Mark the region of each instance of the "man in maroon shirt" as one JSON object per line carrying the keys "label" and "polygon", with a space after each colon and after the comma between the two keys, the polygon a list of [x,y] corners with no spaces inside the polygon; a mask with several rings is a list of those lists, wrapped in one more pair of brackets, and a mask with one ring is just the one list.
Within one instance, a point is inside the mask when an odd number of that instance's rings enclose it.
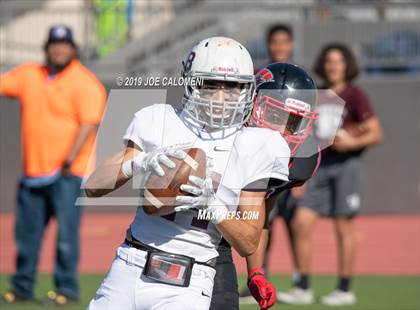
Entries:
{"label": "man in maroon shirt", "polygon": [[[294,304],[310,304],[314,302],[314,296],[309,284],[310,261],[311,253],[310,244],[313,225],[319,216],[326,216],[334,218],[339,255],[339,278],[337,289],[320,299],[323,304],[334,305],[344,305],[353,304],[357,301],[354,294],[350,289],[355,245],[353,219],[360,209],[360,183],[361,161],[360,156],[366,147],[378,143],[382,140],[382,131],[379,121],[375,115],[367,97],[359,88],[352,84],[358,73],[356,61],[350,50],[342,44],[330,44],[323,49],[316,63],[315,72],[323,81],[324,87],[332,90],[342,98],[345,102],[342,126],[338,131],[333,145],[322,152],[321,163],[317,173],[307,184],[304,195],[298,200],[298,206],[291,224],[295,237],[298,268],[301,274],[299,281],[293,289],[288,292],[277,294],[278,300],[285,303]],[[338,117],[333,113],[341,113],[332,106],[324,105],[319,109],[320,116],[317,128],[319,133],[329,126],[331,120]]]}

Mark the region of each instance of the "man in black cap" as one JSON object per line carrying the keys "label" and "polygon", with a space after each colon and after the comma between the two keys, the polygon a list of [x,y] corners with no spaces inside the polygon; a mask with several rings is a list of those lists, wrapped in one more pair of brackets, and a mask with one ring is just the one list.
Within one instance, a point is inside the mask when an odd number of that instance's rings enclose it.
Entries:
{"label": "man in black cap", "polygon": [[[73,59],[77,58],[77,54],[78,50],[73,38],[72,30],[69,27],[62,25],[51,27],[49,31],[48,38],[44,46],[44,48],[46,55],[46,64],[50,72],[48,73],[54,75],[61,71],[67,66],[68,66]],[[60,51],[56,52],[58,48]]]}
{"label": "man in black cap", "polygon": [[16,271],[11,280],[12,289],[3,295],[2,301],[9,304],[24,301],[32,301],[35,276],[41,242],[46,225],[53,216],[58,222],[57,238],[56,261],[54,276],[55,291],[48,292],[47,303],[63,305],[78,300],[79,295],[77,279],[77,267],[79,255],[79,229],[81,210],[74,204],[80,193],[80,187],[83,175],[88,167],[89,156],[92,151],[97,126],[101,119],[106,97],[105,88],[77,59],[77,49],[70,27],[59,25],[51,28],[44,48],[46,60],[44,64],[24,64],[0,76],[0,95],[18,98],[22,106],[23,175],[19,185],[16,214],[15,234],[17,250]]}

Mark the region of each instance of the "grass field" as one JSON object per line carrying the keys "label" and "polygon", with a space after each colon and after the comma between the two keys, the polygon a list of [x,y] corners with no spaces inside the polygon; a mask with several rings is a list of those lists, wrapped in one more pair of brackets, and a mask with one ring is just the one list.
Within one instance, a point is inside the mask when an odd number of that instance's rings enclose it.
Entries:
{"label": "grass field", "polygon": [[[364,310],[416,310],[420,309],[420,277],[416,276],[359,276],[354,279],[354,289],[359,300],[357,304],[353,306],[340,307],[333,307],[333,309]],[[81,294],[81,302],[77,306],[65,307],[69,310],[84,309],[103,279],[103,275],[91,274],[80,274]],[[329,276],[317,276],[312,279],[312,283],[317,297],[329,292],[334,286],[336,282],[335,277]],[[38,278],[36,289],[36,296],[39,300],[44,296],[47,291],[52,288],[52,280],[50,276],[41,273]],[[329,309],[330,307],[324,307],[319,304],[308,306],[297,306],[277,305],[271,309],[295,310],[308,309],[306,310],[323,309]],[[284,290],[289,288],[290,281],[288,276],[282,275],[273,278],[277,288]],[[28,305],[10,306],[0,305],[0,309],[26,309],[37,310],[46,309],[42,306],[33,304],[27,304]],[[9,286],[7,275],[0,274],[0,292],[4,292]],[[246,306],[241,306],[241,310],[259,309],[254,305],[248,305]],[[241,287],[245,282],[245,277],[240,277]],[[49,309],[56,309],[50,306]]]}

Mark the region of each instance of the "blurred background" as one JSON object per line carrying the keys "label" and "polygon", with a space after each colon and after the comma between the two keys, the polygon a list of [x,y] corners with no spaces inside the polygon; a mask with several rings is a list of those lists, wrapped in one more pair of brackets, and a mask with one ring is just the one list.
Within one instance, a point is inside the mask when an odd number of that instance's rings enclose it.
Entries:
{"label": "blurred background", "polygon": [[[329,42],[342,42],[351,47],[359,62],[362,73],[355,83],[368,94],[383,127],[385,139],[384,143],[369,150],[364,154],[363,169],[362,215],[357,221],[359,250],[357,254],[355,272],[361,277],[356,280],[355,289],[364,290],[359,306],[364,309],[419,309],[420,291],[420,16],[420,1],[318,0],[251,1],[171,0],[70,0],[0,0],[0,73],[4,72],[22,63],[44,61],[42,48],[49,26],[56,24],[67,24],[73,29],[81,60],[103,83],[109,91],[118,87],[114,80],[120,76],[164,76],[177,77],[180,73],[182,59],[194,43],[214,35],[233,37],[248,48],[254,60],[255,69],[267,64],[266,31],[269,26],[278,23],[288,24],[293,30],[295,43],[293,61],[310,71],[320,49]],[[0,287],[2,291],[8,287],[6,275],[13,272],[15,252],[13,234],[16,185],[21,174],[20,117],[20,106],[1,96],[0,113]],[[115,208],[87,207],[81,229],[82,247],[80,273],[97,275],[83,283],[87,300],[92,296],[112,260],[116,246],[122,241],[124,232],[134,213],[134,208],[122,207]],[[314,280],[325,286],[335,282],[329,275],[336,271],[336,255],[332,224],[327,220],[322,220],[317,226],[314,236],[314,273],[321,275]],[[291,264],[285,238],[280,227],[274,237],[274,248],[270,262],[272,273],[284,275],[291,272]],[[47,230],[40,261],[40,271],[49,274],[53,268],[54,223]],[[244,261],[236,257],[239,273],[245,273]],[[291,281],[278,278],[276,283],[283,288]],[[48,287],[48,275],[42,274],[40,284]],[[409,284],[398,288],[402,280]],[[388,300],[394,292],[398,297]],[[390,290],[381,291],[382,285]]]}

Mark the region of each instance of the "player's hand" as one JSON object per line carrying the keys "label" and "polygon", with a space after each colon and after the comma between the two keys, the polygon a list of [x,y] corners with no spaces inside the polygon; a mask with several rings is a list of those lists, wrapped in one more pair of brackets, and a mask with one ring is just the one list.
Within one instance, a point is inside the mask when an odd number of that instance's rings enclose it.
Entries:
{"label": "player's hand", "polygon": [[176,212],[185,211],[193,208],[200,209],[204,209],[208,208],[209,202],[214,199],[215,195],[212,178],[211,178],[213,166],[211,160],[208,160],[206,166],[206,174],[204,179],[194,176],[193,175],[189,176],[189,184],[182,184],[180,187],[181,190],[185,192],[194,195],[192,196],[176,196],[176,202],[180,205],[174,208]]}
{"label": "player's hand", "polygon": [[182,196],[180,195],[176,197],[176,202],[180,205],[174,208],[175,212],[187,211],[193,209],[205,210],[211,214],[211,222],[216,225],[225,220],[228,212],[228,209],[224,202],[219,199],[215,193],[213,185],[212,172],[213,165],[210,159],[208,160],[206,166],[206,174],[205,179],[194,176],[189,176],[189,182],[193,185],[187,184],[182,184],[180,187],[181,190],[194,195],[192,196]]}
{"label": "player's hand", "polygon": [[259,270],[261,269],[255,269],[251,273],[250,277],[248,281],[248,286],[251,293],[254,298],[255,298],[259,305],[261,310],[265,310],[268,309],[274,305],[276,301],[276,290],[274,285],[266,279],[262,269],[260,273]]}
{"label": "player's hand", "polygon": [[140,172],[147,175],[153,173],[159,176],[164,176],[164,171],[160,165],[164,165],[172,170],[176,167],[175,163],[168,158],[171,157],[176,158],[182,160],[188,155],[182,150],[185,149],[185,145],[176,145],[172,146],[160,148],[148,153],[141,153],[134,157],[132,160],[124,162],[122,167],[122,171],[128,178]]}
{"label": "player's hand", "polygon": [[173,157],[182,160],[188,155],[181,149],[183,148],[176,146],[171,146],[169,147],[160,148],[144,155],[144,157],[140,157],[138,160],[134,160],[135,164],[140,168],[143,173],[151,172],[156,174],[159,176],[164,176],[164,172],[160,164],[162,164],[171,169],[174,169],[176,166],[174,162],[168,158]]}

